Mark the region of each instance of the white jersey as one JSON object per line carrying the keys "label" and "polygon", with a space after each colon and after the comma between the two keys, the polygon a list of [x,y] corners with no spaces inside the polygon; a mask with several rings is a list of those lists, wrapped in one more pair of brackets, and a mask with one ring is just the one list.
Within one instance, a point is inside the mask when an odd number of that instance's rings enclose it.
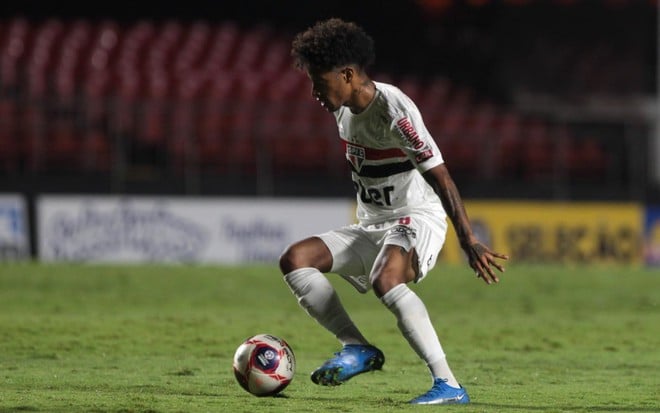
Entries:
{"label": "white jersey", "polygon": [[374,82],[376,87],[375,97],[366,109],[358,114],[353,114],[348,107],[342,107],[334,112],[340,135],[345,147],[346,157],[352,171],[352,178],[357,194],[357,218],[361,224],[371,224],[385,221],[415,213],[431,214],[444,219],[446,215],[438,196],[426,182],[421,173],[443,163],[443,158],[435,142],[423,123],[422,117],[416,105],[399,89],[389,84]]}

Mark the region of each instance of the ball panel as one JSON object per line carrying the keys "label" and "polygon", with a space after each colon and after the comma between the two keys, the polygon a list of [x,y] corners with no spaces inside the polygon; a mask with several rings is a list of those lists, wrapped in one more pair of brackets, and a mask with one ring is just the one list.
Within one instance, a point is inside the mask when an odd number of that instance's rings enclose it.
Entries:
{"label": "ball panel", "polygon": [[250,356],[253,346],[252,344],[245,342],[239,346],[235,353],[233,361],[233,367],[239,371],[244,372],[248,367],[250,360]]}
{"label": "ball panel", "polygon": [[276,370],[277,373],[286,377],[292,379],[295,372],[295,357],[293,352],[291,348],[287,345],[286,347],[282,347],[279,354],[280,362],[278,367]]}
{"label": "ball panel", "polygon": [[246,391],[250,392],[249,386],[248,379],[243,373],[243,372],[234,367],[233,369],[235,377],[237,381],[241,386]]}
{"label": "ball panel", "polygon": [[269,374],[258,371],[252,370],[249,379],[249,392],[257,396],[272,396],[282,391],[290,383],[291,379],[275,374]]}
{"label": "ball panel", "polygon": [[250,359],[251,367],[256,368],[266,373],[272,373],[278,369],[280,362],[280,351],[272,346],[263,342],[256,342]]}

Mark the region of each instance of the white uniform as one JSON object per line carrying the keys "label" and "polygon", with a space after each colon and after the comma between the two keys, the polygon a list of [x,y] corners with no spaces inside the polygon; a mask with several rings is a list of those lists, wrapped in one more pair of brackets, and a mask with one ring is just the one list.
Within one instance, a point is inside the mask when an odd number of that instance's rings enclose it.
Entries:
{"label": "white uniform", "polygon": [[354,114],[345,106],[334,112],[357,194],[357,216],[359,224],[353,225],[319,235],[329,248],[333,256],[333,272],[341,274],[361,292],[367,292],[371,286],[367,278],[377,254],[385,244],[399,245],[407,250],[415,247],[419,260],[419,282],[433,266],[444,241],[447,227],[446,215],[439,198],[423,177],[422,173],[444,162],[438,147],[425,126],[418,108],[400,89],[388,84],[376,82],[376,94],[369,106],[359,114]]}

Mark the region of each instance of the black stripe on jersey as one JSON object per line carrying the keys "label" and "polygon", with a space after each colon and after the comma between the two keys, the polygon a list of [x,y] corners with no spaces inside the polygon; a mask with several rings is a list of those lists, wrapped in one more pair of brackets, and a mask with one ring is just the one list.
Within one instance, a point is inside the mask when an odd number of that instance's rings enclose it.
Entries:
{"label": "black stripe on jersey", "polygon": [[409,171],[415,168],[413,163],[409,160],[403,162],[378,165],[363,165],[358,172],[350,162],[347,162],[352,171],[355,172],[359,177],[380,178],[386,177],[400,173]]}

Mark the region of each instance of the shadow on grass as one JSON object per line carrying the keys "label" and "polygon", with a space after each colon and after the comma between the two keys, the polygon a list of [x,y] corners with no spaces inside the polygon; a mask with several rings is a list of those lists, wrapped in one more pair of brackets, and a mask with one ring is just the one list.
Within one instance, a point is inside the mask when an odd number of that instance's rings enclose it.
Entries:
{"label": "shadow on grass", "polygon": [[611,406],[580,406],[564,405],[540,406],[517,405],[505,404],[483,403],[476,403],[472,402],[470,406],[479,406],[491,408],[497,411],[539,411],[543,412],[570,411],[599,412],[631,412],[640,413],[651,412],[656,413],[660,411],[659,407],[633,407]]}

